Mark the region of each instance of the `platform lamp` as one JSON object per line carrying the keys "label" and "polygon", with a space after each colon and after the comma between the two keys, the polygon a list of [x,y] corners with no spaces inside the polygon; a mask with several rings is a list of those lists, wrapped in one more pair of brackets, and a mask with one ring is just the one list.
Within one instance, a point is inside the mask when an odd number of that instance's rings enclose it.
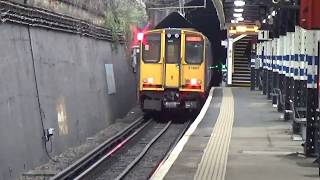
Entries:
{"label": "platform lamp", "polygon": [[237,7],[241,7],[245,5],[245,1],[241,0],[235,0],[234,3],[235,6]]}

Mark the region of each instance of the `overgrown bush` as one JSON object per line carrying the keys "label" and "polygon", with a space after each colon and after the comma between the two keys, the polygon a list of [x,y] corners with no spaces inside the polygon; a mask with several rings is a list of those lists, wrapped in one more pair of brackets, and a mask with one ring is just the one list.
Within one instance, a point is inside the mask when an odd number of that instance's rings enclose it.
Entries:
{"label": "overgrown bush", "polygon": [[105,22],[106,27],[110,28],[112,31],[114,41],[118,41],[119,40],[117,34],[118,32],[122,32],[125,36],[128,44],[132,40],[132,36],[131,27],[134,26],[142,26],[146,23],[147,19],[146,11],[143,3],[142,3],[137,0],[109,0],[106,5]]}

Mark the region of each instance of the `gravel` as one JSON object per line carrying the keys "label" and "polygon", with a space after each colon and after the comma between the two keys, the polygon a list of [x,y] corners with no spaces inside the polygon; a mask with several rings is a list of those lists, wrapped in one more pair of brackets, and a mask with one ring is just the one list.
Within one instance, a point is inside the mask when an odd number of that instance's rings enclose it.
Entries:
{"label": "gravel", "polygon": [[134,107],[123,119],[117,119],[114,124],[112,124],[92,137],[88,137],[82,145],[75,147],[70,148],[64,152],[57,156],[53,157],[58,162],[49,161],[49,162],[29,171],[22,174],[19,180],[46,180],[67,167],[84,155],[92,150],[122,130],[139,117],[143,115],[142,111],[138,107]]}

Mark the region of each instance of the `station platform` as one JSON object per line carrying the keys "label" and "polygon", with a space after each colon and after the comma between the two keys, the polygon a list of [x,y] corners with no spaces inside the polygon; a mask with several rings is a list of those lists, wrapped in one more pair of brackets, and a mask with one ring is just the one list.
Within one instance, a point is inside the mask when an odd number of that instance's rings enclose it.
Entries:
{"label": "station platform", "polygon": [[151,179],[182,180],[192,179],[203,180],[289,180],[298,180],[319,179],[317,165],[313,164],[314,159],[304,157],[302,154],[303,150],[302,141],[293,141],[291,135],[291,122],[286,122],[280,119],[280,114],[266,99],[260,92],[253,92],[246,88],[216,88],[211,90],[209,97],[200,114],[180,141],[168,157],[159,167],[155,172]]}

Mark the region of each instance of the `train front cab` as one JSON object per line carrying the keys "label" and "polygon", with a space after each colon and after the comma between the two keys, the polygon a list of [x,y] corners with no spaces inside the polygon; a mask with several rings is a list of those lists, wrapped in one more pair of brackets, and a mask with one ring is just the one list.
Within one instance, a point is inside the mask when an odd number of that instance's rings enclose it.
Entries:
{"label": "train front cab", "polygon": [[199,109],[201,106],[205,98],[206,82],[206,52],[205,54],[206,41],[203,35],[199,33],[191,31],[186,31],[173,29],[159,30],[147,32],[141,45],[142,49],[140,67],[141,71],[140,76],[140,102],[143,110],[163,111],[165,109]]}
{"label": "train front cab", "polygon": [[192,31],[184,30],[182,36],[183,53],[181,57],[181,78],[180,95],[185,109],[192,109],[197,110],[201,108],[204,101],[205,101],[211,78],[211,73],[209,68],[212,63],[209,63],[210,55],[210,51],[208,51],[210,45],[207,39],[200,33]]}
{"label": "train front cab", "polygon": [[164,47],[164,43],[162,40],[164,35],[163,30],[157,30],[153,31],[149,31],[145,33],[143,39],[141,43],[140,68],[140,103],[142,110],[149,110],[162,111],[162,103],[161,105],[163,90],[164,92],[164,50],[163,52]]}

